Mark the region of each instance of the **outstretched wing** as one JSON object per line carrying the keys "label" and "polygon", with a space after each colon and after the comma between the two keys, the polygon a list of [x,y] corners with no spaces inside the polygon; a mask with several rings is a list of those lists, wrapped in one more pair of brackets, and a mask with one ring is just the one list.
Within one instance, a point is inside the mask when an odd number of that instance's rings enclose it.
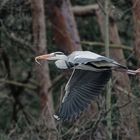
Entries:
{"label": "outstretched wing", "polygon": [[111,70],[106,70],[97,72],[93,71],[87,71],[79,69],[75,69],[67,85],[66,84],[65,94],[63,98],[62,103],[58,112],[54,117],[59,120],[59,119],[66,120],[73,119],[77,117],[80,113],[81,112],[85,110],[83,109],[86,109],[93,99],[94,100],[100,94],[103,88],[111,76]]}

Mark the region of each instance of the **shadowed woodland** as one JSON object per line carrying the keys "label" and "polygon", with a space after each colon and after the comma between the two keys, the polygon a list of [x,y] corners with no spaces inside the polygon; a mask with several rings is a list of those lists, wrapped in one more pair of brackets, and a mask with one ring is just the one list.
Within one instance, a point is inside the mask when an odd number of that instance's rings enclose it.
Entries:
{"label": "shadowed woodland", "polygon": [[[71,70],[65,71],[57,69],[54,63],[43,61],[38,65],[35,61],[36,56],[57,51],[61,51],[68,55],[74,51],[79,50],[88,50],[99,54],[108,56],[123,65],[131,69],[136,69],[140,67],[140,0],[108,0],[108,7],[106,4],[107,0],[40,0],[0,0],[0,140],[140,140],[140,75],[130,76],[125,73],[113,71],[112,78],[110,82],[99,96],[97,100],[92,102],[88,109],[83,112],[77,120],[68,122],[57,121],[53,118],[53,114],[57,111],[60,105],[64,92],[65,85],[69,78]],[[108,53],[106,48],[107,38],[109,43]],[[106,30],[109,33],[107,37]]]}

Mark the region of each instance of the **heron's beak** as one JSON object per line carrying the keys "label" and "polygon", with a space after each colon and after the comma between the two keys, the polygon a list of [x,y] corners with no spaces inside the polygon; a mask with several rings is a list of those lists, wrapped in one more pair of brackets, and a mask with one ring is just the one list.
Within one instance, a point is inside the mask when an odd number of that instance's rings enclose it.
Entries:
{"label": "heron's beak", "polygon": [[54,55],[50,54],[45,54],[47,55],[42,55],[35,57],[35,61],[39,64],[41,64],[37,61],[40,60],[50,60],[50,58]]}

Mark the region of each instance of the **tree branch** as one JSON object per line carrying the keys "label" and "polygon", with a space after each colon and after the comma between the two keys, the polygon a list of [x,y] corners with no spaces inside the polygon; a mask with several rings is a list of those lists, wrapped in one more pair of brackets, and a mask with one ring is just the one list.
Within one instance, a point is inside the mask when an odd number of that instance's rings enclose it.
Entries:
{"label": "tree branch", "polygon": [[71,8],[75,16],[88,16],[92,15],[92,17],[95,13],[97,9],[98,11],[99,7],[97,4],[93,5],[81,6],[75,6]]}
{"label": "tree branch", "polygon": [[37,89],[36,88],[35,86],[28,84],[21,83],[17,81],[12,80],[0,79],[0,83],[4,83],[9,84],[16,86],[27,88],[33,90]]}
{"label": "tree branch", "polygon": [[[26,49],[26,48],[34,53],[35,53],[35,49],[32,48],[33,45],[28,42],[25,40],[21,38],[16,36],[14,32],[9,32],[6,28],[2,21],[0,19],[0,23],[2,24],[1,32],[2,30],[3,32],[9,39],[14,41],[19,44],[22,45],[21,48],[24,49],[22,48]],[[28,47],[23,47],[26,46]]]}
{"label": "tree branch", "polygon": [[[109,48],[110,46],[110,48],[123,49],[129,51],[133,51],[133,49],[124,45],[118,44],[110,44]],[[86,44],[92,46],[99,46],[103,47],[106,45],[104,43],[100,42],[84,41],[81,41],[82,44]]]}

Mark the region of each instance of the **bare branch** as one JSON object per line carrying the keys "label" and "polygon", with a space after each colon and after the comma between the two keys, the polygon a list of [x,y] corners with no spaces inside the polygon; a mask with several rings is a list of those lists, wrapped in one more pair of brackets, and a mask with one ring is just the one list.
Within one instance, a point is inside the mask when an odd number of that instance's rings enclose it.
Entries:
{"label": "bare branch", "polygon": [[27,88],[33,90],[37,89],[36,88],[35,86],[28,84],[21,83],[16,81],[3,79],[0,79],[0,83],[4,83],[13,85],[22,87]]}
{"label": "bare branch", "polygon": [[[35,52],[35,48],[34,50],[32,46],[34,46],[28,42],[20,37],[17,37],[14,32],[9,32],[6,28],[2,21],[0,21],[0,22],[2,25],[1,31],[3,31],[3,32],[9,39],[14,41],[19,44],[22,45],[21,48],[24,49],[22,48],[27,49],[33,52],[34,54]],[[23,47],[26,46],[28,47]]]}
{"label": "bare branch", "polygon": [[87,16],[92,15],[93,17],[93,13],[94,15],[97,9],[98,11],[99,7],[97,4],[94,5],[80,6],[75,6],[71,8],[75,16]]}
{"label": "bare branch", "polygon": [[[123,49],[129,51],[133,51],[133,49],[127,46],[119,44],[110,44],[110,48]],[[84,41],[81,41],[82,44],[85,44],[93,46],[99,46],[104,47],[104,43],[100,42]]]}

